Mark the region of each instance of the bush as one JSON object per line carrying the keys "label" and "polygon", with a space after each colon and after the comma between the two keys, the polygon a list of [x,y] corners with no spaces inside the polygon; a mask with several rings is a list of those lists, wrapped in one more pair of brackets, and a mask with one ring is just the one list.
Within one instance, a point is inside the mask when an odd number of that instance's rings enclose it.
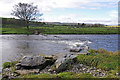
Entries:
{"label": "bush", "polygon": [[8,68],[12,66],[16,66],[14,65],[20,62],[18,61],[15,61],[11,62],[6,62],[3,64],[3,68]]}
{"label": "bush", "polygon": [[3,68],[8,68],[12,66],[12,63],[10,62],[6,62],[3,64]]}

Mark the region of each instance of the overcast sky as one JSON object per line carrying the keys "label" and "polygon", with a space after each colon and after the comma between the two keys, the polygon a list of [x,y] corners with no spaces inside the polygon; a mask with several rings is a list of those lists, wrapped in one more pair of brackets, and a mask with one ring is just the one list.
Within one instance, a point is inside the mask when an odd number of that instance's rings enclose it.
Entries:
{"label": "overcast sky", "polygon": [[44,19],[41,21],[50,22],[63,22],[86,23],[100,23],[110,25],[117,25],[118,21],[118,1],[120,0],[0,0],[0,17],[7,17],[11,18],[15,17],[10,15],[12,11],[14,5],[20,2],[25,3],[34,3],[34,5],[38,5],[38,8],[40,12],[44,14],[41,18]]}

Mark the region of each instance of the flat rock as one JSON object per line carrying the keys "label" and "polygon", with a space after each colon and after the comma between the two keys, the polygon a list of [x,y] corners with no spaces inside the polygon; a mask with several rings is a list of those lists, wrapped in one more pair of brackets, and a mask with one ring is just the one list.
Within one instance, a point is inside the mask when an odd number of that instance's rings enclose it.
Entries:
{"label": "flat rock", "polygon": [[46,59],[42,56],[24,56],[22,60],[21,61],[21,66],[31,66],[29,67],[38,66],[44,64],[46,61]]}

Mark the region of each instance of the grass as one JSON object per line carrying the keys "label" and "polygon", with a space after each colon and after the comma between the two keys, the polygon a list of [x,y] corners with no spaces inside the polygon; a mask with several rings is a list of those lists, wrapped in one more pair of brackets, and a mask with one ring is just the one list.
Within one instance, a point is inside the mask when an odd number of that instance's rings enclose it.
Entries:
{"label": "grass", "polygon": [[118,61],[120,57],[118,54],[120,53],[119,51],[114,52],[110,52],[104,49],[94,50],[92,49],[88,52],[92,53],[88,56],[89,55],[82,55],[82,54],[78,56],[77,57],[78,62],[83,64],[86,65],[93,67],[97,67],[99,70],[99,68],[105,70],[109,71],[112,70],[117,70],[120,65],[119,66],[120,62]]}
{"label": "grass", "polygon": [[116,28],[110,27],[101,27],[87,28],[88,27],[84,28],[77,28],[69,27],[68,29],[68,26],[56,26],[54,27],[30,27],[30,28],[29,32],[26,27],[16,28],[0,28],[2,30],[2,34],[34,34],[35,29],[36,30],[40,32],[40,33],[47,34],[118,34],[119,33],[118,28],[114,27]]}
{"label": "grass", "polygon": [[19,78],[59,78],[66,79],[79,78],[93,78],[93,76],[91,74],[87,73],[80,73],[76,74],[72,72],[61,72],[63,73],[55,74],[50,74],[46,73],[37,75],[33,74],[24,75]]}

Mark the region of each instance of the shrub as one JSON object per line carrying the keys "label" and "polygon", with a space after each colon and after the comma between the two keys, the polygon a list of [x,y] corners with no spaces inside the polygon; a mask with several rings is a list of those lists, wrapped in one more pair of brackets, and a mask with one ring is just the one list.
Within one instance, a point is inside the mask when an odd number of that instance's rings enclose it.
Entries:
{"label": "shrub", "polygon": [[6,62],[3,64],[3,68],[8,68],[12,66],[16,66],[14,65],[20,62],[18,61],[14,61],[10,62]]}
{"label": "shrub", "polygon": [[3,64],[3,68],[8,68],[12,66],[12,63],[10,62],[6,62]]}

